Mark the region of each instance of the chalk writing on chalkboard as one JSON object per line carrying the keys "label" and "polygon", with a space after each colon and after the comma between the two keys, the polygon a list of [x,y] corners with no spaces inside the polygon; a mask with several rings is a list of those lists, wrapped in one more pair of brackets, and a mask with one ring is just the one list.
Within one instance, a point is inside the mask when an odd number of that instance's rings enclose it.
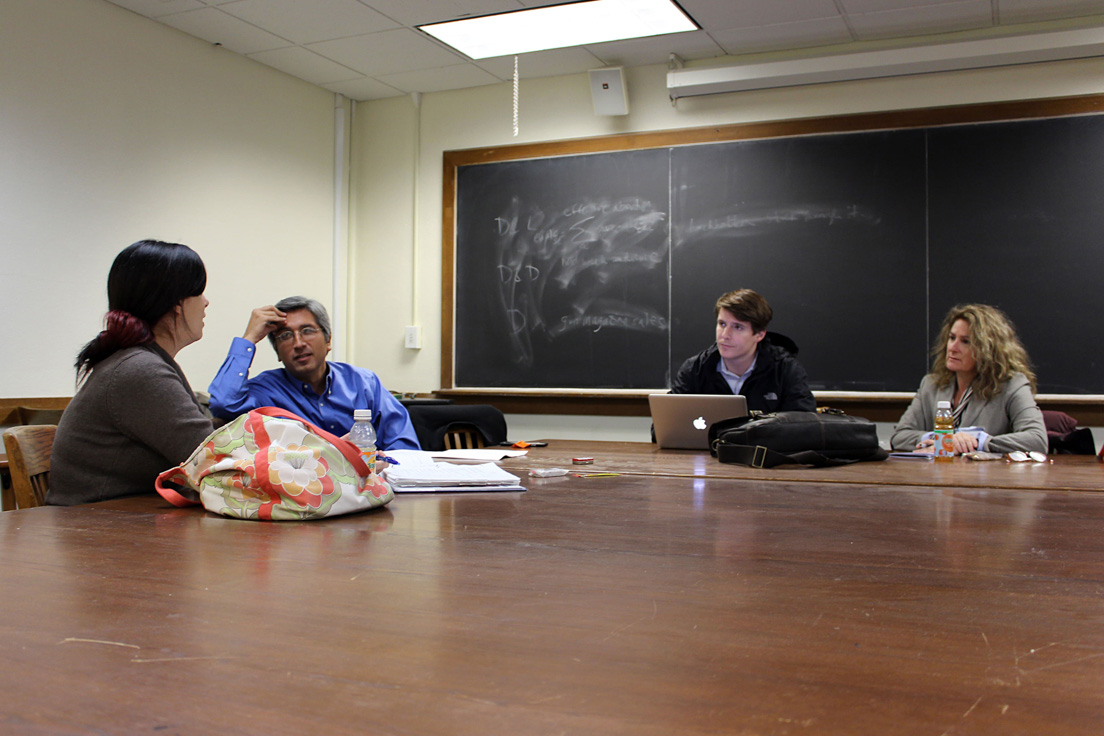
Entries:
{"label": "chalk writing on chalkboard", "polygon": [[702,235],[736,237],[757,235],[766,229],[789,223],[812,223],[819,222],[829,226],[850,222],[875,227],[881,223],[881,216],[857,204],[840,205],[813,204],[753,209],[741,208],[736,212],[718,212],[704,218],[690,218],[688,222],[676,229],[676,243],[687,243]]}
{"label": "chalk writing on chalkboard", "polygon": [[636,305],[605,297],[610,287],[625,278],[633,278],[632,271],[665,268],[667,257],[666,239],[652,237],[665,226],[666,212],[657,211],[649,200],[632,197],[619,200],[600,199],[571,202],[559,210],[547,212],[535,205],[525,205],[515,196],[507,210],[495,218],[498,285],[500,304],[510,326],[509,338],[515,364],[528,367],[534,363],[533,335],[540,330],[553,339],[575,330],[598,331],[606,327],[658,332],[667,331],[667,317],[648,305]]}
{"label": "chalk writing on chalkboard", "polygon": [[457,380],[464,385],[538,387],[552,381],[561,386],[650,388],[664,383],[670,324],[668,298],[669,234],[669,195],[666,176],[654,176],[667,168],[667,152],[643,151],[471,166],[459,171],[457,241],[462,256],[456,259],[457,308],[456,347]]}

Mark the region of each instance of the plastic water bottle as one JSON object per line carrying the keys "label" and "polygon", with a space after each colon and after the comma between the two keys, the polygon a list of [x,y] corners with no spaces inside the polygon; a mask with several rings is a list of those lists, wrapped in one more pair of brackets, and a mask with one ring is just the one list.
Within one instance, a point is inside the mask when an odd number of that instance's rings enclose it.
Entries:
{"label": "plastic water bottle", "polygon": [[359,448],[364,459],[369,468],[374,471],[376,458],[376,434],[371,421],[371,410],[365,409],[356,409],[354,413],[354,424],[349,434],[349,440]]}
{"label": "plastic water bottle", "polygon": [[952,461],[954,456],[953,438],[954,430],[954,420],[950,402],[945,400],[937,402],[937,408],[934,419],[934,431],[935,435],[934,446],[934,457],[936,461]]}

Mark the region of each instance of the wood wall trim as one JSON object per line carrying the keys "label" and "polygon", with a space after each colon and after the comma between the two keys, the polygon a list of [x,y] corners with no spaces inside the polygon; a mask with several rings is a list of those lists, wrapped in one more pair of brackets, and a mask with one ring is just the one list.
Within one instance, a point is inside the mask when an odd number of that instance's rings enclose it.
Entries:
{"label": "wood wall trim", "polygon": [[[508,414],[586,415],[640,417],[650,416],[646,395],[638,396],[593,393],[583,394],[553,394],[480,391],[453,390],[439,391],[435,395],[461,405],[490,404]],[[910,398],[840,398],[830,394],[817,396],[818,406],[828,406],[878,422],[896,423],[909,405]],[[1065,397],[1049,397],[1041,394],[1037,400],[1042,409],[1066,412],[1077,420],[1080,426],[1104,427],[1104,404],[1070,400]]]}
{"label": "wood wall trim", "polygon": [[[43,409],[65,409],[73,397],[37,397],[15,398],[0,398],[0,426],[7,426],[21,423],[17,413],[17,407],[23,407]],[[2,444],[0,444],[0,452],[3,452]]]}
{"label": "wood wall trim", "polygon": [[442,247],[442,311],[440,381],[441,388],[454,386],[453,367],[455,282],[456,185],[457,165],[450,164],[449,151],[444,156],[443,188]]}
{"label": "wood wall trim", "polygon": [[965,105],[757,122],[627,134],[449,151],[444,152],[446,189],[455,187],[455,169],[459,166],[515,160],[628,150],[635,150],[728,141],[885,129],[889,130],[1088,114],[1104,112],[1104,94],[1071,97]]}
{"label": "wood wall trim", "polygon": [[31,398],[0,398],[0,411],[20,407],[51,409],[65,409],[73,397],[33,397]]}

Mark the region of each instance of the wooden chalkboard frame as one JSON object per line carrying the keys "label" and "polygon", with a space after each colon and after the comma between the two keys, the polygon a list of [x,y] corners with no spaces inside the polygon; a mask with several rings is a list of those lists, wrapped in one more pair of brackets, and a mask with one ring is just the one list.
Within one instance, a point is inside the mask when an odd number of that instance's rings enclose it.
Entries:
{"label": "wooden chalkboard frame", "polygon": [[[709,143],[835,133],[924,128],[953,125],[1097,114],[1104,112],[1104,94],[965,105],[725,125],[449,151],[443,153],[441,394],[484,401],[489,396],[512,399],[515,410],[546,398],[556,398],[571,409],[549,413],[571,413],[596,401],[604,406],[603,413],[636,415],[646,391],[560,389],[456,388],[454,369],[456,281],[457,181],[459,167],[477,164],[598,153],[673,147]],[[912,397],[912,393],[817,392],[818,400],[829,400],[836,405],[887,406],[887,410],[899,416],[898,407]],[[1094,407],[1104,417],[1104,395],[1039,395],[1040,403],[1061,407],[1078,407],[1079,418],[1085,421],[1085,407]]]}

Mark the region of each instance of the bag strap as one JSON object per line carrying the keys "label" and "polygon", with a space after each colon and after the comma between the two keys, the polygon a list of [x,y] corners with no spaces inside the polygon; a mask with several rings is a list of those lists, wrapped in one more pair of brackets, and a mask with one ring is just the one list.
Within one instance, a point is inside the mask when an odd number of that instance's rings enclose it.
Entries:
{"label": "bag strap", "polygon": [[340,438],[325,430],[314,425],[302,417],[283,409],[269,406],[257,408],[253,412],[264,416],[289,419],[298,421],[312,429],[314,433],[330,442],[354,467],[358,474],[365,477],[369,476],[370,471],[361,453],[360,448],[350,441]]}
{"label": "bag strap", "polygon": [[720,441],[715,444],[717,458],[721,463],[738,464],[759,468],[773,468],[780,465],[791,464],[808,465],[816,467],[826,467],[852,464],[866,458],[856,458],[848,459],[828,457],[815,451],[803,451],[791,454],[785,454],[761,446],[739,445]]}
{"label": "bag strap", "polygon": [[160,496],[173,505],[179,507],[185,507],[199,504],[199,501],[194,501],[184,496],[175,489],[167,485],[168,482],[175,482],[182,486],[187,486],[188,478],[180,467],[173,467],[159,474],[155,482],[155,489]]}

